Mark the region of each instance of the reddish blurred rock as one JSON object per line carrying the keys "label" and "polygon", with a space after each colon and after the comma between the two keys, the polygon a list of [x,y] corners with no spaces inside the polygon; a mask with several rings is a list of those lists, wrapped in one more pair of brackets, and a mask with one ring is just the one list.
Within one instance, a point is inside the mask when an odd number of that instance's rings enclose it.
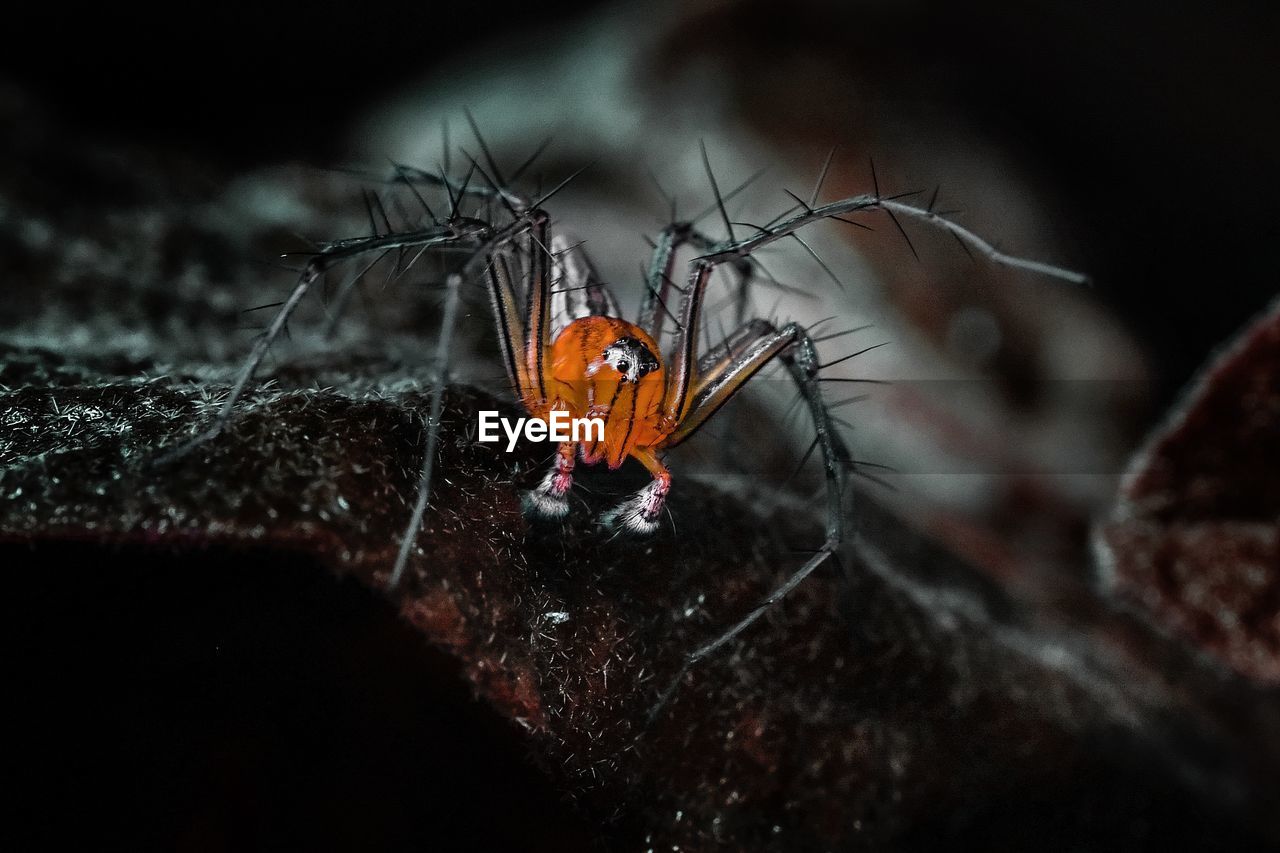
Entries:
{"label": "reddish blurred rock", "polygon": [[1207,366],[1175,411],[1132,462],[1110,522],[1103,528],[1100,547],[1111,582],[1123,595],[1142,604],[1154,618],[1244,675],[1268,683],[1280,682],[1280,300]]}

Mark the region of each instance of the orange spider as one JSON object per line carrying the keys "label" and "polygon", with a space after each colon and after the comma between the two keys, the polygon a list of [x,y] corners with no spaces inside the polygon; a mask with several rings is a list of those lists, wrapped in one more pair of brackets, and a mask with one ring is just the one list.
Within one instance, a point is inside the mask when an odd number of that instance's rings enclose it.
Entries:
{"label": "orange spider", "polygon": [[[615,300],[580,248],[559,234],[550,239],[550,256],[560,274],[550,285],[541,271],[530,277],[527,298],[531,307],[527,325],[519,315],[509,259],[499,258],[490,266],[489,282],[511,382],[531,416],[546,419],[555,408],[574,416],[604,419],[604,440],[560,445],[553,470],[524,499],[527,513],[552,519],[566,515],[575,457],[587,465],[604,461],[613,470],[633,456],[654,476],[652,483],[602,517],[605,524],[643,535],[655,529],[672,481],[661,454],[687,439],[755,373],[780,354],[798,367],[797,377],[819,424],[825,452],[837,489],[850,456],[829,423],[816,379],[817,364],[812,342],[801,327],[791,323],[779,330],[764,320],[754,320],[695,364],[694,339],[704,293],[714,262],[695,262],[682,304],[668,372],[658,343],[665,314],[658,310],[672,284],[669,272],[679,244],[696,240],[710,244],[689,225],[679,224],[665,230],[655,254],[654,277],[637,324],[619,319]],[[546,245],[538,233],[545,225],[536,223],[532,243]],[[833,520],[832,538],[839,539],[838,518]],[[516,352],[513,341],[523,341],[523,352]]]}
{"label": "orange spider", "polygon": [[[606,524],[641,535],[655,530],[672,481],[662,455],[689,438],[756,373],[776,358],[784,363],[809,408],[823,460],[827,486],[826,537],[822,547],[765,600],[731,628],[686,656],[681,672],[737,635],[834,553],[843,537],[843,494],[853,462],[823,402],[815,340],[797,323],[777,327],[763,318],[745,322],[717,347],[698,353],[702,306],[711,272],[720,264],[732,264],[745,283],[758,271],[753,252],[818,220],[831,219],[860,226],[846,216],[872,211],[883,211],[906,237],[898,216],[909,217],[950,233],[969,256],[1078,283],[1086,277],[1061,268],[1004,254],[969,230],[933,211],[878,192],[817,205],[826,166],[808,202],[792,195],[795,205],[745,238],[737,238],[703,150],[704,164],[728,238],[712,239],[685,221],[664,228],[655,245],[640,313],[635,324],[619,318],[615,300],[580,249],[552,231],[543,205],[575,176],[533,202],[510,189],[476,131],[490,169],[488,173],[474,160],[464,182],[398,164],[394,179],[415,195],[431,224],[394,228],[376,195],[368,205],[372,235],[322,244],[310,257],[295,286],[247,360],[212,426],[165,456],[178,457],[221,431],[266,353],[313,282],[338,265],[360,258],[360,272],[346,281],[335,299],[337,315],[363,275],[390,253],[397,252],[396,272],[401,274],[416,262],[400,263],[406,250],[463,249],[471,256],[447,277],[449,289],[439,342],[441,377],[433,389],[425,455],[416,503],[388,586],[395,587],[406,565],[428,504],[459,288],[464,281],[487,277],[503,359],[513,387],[530,416],[547,421],[554,410],[606,420],[603,440],[560,445],[553,468],[523,500],[528,514],[557,518],[566,514],[575,460],[616,468],[633,456],[653,474],[652,482],[603,516]],[[676,251],[687,245],[698,251],[683,287],[672,281]],[[477,198],[490,210],[499,203],[510,216],[505,222],[460,212],[464,201]],[[417,187],[426,183],[448,193],[449,214],[439,218]],[[665,357],[659,345],[666,316],[675,321],[672,347]],[[669,313],[665,298],[674,290],[681,294],[677,313]],[[487,185],[470,183],[477,172]],[[659,706],[679,682],[677,676]]]}

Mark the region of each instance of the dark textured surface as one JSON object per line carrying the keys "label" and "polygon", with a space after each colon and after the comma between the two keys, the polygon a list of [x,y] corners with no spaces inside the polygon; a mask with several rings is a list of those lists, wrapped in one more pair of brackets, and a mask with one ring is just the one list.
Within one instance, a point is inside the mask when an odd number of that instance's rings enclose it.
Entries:
{"label": "dark textured surface", "polygon": [[[585,478],[584,502],[563,528],[530,528],[518,511],[518,490],[539,476],[537,452],[498,453],[468,437],[483,393],[455,386],[448,398],[434,502],[402,593],[380,596],[419,468],[428,372],[364,344],[323,350],[298,331],[302,355],[276,362],[222,436],[183,461],[159,468],[151,460],[213,411],[241,347],[238,310],[274,299],[281,282],[253,265],[285,230],[238,208],[225,180],[187,181],[192,164],[159,155],[57,146],[34,132],[6,140],[29,168],[4,175],[4,344],[0,391],[0,529],[5,567],[16,579],[6,618],[21,665],[11,689],[32,698],[17,730],[36,737],[20,771],[30,780],[23,829],[51,838],[68,803],[97,809],[99,841],[197,849],[241,849],[287,838],[321,848],[403,849],[453,845],[471,825],[517,819],[530,846],[580,847],[594,834],[617,848],[871,850],[1255,849],[1280,840],[1274,779],[1280,753],[1276,694],[1232,679],[1081,589],[1063,612],[1034,611],[864,498],[856,514],[860,544],[845,553],[846,578],[824,569],[724,652],[693,672],[656,726],[641,737],[641,721],[683,654],[746,611],[817,543],[817,520],[793,513],[762,519],[733,496],[681,479],[671,501],[676,526],[645,542],[609,539],[591,516],[630,484],[626,475]],[[247,179],[312,199],[309,228],[343,228],[324,183]],[[224,652],[232,662],[223,678],[201,666]],[[91,719],[51,725],[56,712],[83,710]],[[335,709],[328,723],[302,712],[314,704]],[[557,804],[562,793],[577,803],[577,817]],[[526,751],[542,774],[521,770]]]}
{"label": "dark textured surface", "polygon": [[[555,788],[571,792],[595,819],[619,818],[618,841],[641,834],[697,847],[714,837],[738,847],[929,849],[936,843],[1068,849],[1091,840],[1124,849],[1150,849],[1188,834],[1206,847],[1230,849],[1251,835],[1222,803],[1249,775],[1226,743],[1166,716],[1162,701],[1108,671],[1086,644],[1037,632],[1000,595],[967,579],[965,570],[866,506],[861,517],[869,564],[854,563],[847,588],[816,576],[732,650],[696,671],[656,729],[637,741],[644,714],[681,653],[753,604],[797,557],[732,502],[686,483],[675,495],[673,514],[700,520],[695,529],[643,543],[610,542],[581,515],[564,530],[530,531],[518,512],[514,481],[530,478],[509,460],[464,438],[477,398],[461,390],[450,395],[438,487],[409,590],[392,602],[421,634],[460,662],[462,675],[500,716],[517,723]],[[351,400],[336,392],[283,394],[244,413],[205,453],[163,471],[145,467],[146,450],[180,423],[186,396],[169,388],[84,380],[69,387],[10,390],[4,404],[42,427],[21,445],[2,482],[8,499],[0,526],[9,542],[76,539],[178,550],[164,573],[202,572],[216,589],[220,564],[242,577],[241,595],[258,595],[237,564],[249,558],[263,574],[262,589],[277,587],[279,567],[252,555],[295,551],[377,587],[385,576],[417,467],[419,394],[379,402]],[[1202,749],[1221,778],[1199,791],[1187,781]],[[182,554],[216,545],[245,549],[246,558],[184,559]],[[158,627],[160,647],[188,642],[181,621]],[[84,565],[71,562],[47,580],[54,590],[76,581]],[[378,704],[365,710],[370,726],[403,710]],[[155,666],[154,651],[134,651],[131,667]],[[133,568],[117,567],[123,585],[138,584]]]}

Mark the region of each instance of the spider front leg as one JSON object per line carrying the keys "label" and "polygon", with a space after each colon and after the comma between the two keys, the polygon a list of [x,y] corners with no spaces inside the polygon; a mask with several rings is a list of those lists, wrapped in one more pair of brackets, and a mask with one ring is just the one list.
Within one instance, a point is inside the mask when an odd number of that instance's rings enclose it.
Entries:
{"label": "spider front leg", "polygon": [[618,505],[601,516],[601,523],[606,527],[638,535],[648,535],[655,531],[671,485],[671,475],[653,448],[635,448],[630,455],[644,464],[654,478],[651,483]]}
{"label": "spider front leg", "polygon": [[[672,279],[677,252],[682,246],[691,245],[701,251],[708,251],[717,247],[717,242],[700,231],[690,222],[675,222],[663,229],[654,244],[650,264],[645,276],[646,288],[637,324],[656,339],[660,339],[666,318],[676,319],[667,306],[666,299],[672,289],[683,291]],[[739,313],[744,309],[747,301],[747,291],[752,277],[751,262],[745,257],[732,260],[739,276]]]}
{"label": "spider front leg", "polygon": [[[500,347],[510,382],[526,408],[535,414],[547,407],[546,352],[549,347],[549,289],[547,285],[545,252],[542,248],[546,241],[546,218],[540,215],[535,220],[530,242],[530,266],[526,297],[528,304],[529,327],[525,326],[518,307],[512,267],[516,259],[508,252],[494,253],[488,269],[489,289]],[[537,487],[522,495],[522,506],[527,515],[549,519],[560,519],[568,513],[568,496],[571,486],[577,445],[573,441],[559,445],[554,465]]]}
{"label": "spider front leg", "polygon": [[[519,221],[507,226],[501,239],[490,237],[491,246],[479,248],[464,267],[464,273],[481,258],[486,262],[489,276],[489,290],[493,302],[498,335],[510,378],[528,407],[536,395],[535,405],[542,406],[545,399],[542,356],[545,349],[546,288],[545,259],[536,249],[544,245],[548,218],[544,212],[535,209],[527,212],[527,226]],[[433,464],[439,436],[441,410],[451,345],[450,340],[458,308],[458,296],[464,274],[452,273],[449,277],[449,292],[438,348],[437,362],[440,368],[440,379],[433,390],[426,451],[413,513],[403,536],[387,589],[395,589],[406,568],[410,553],[419,533],[431,493]],[[504,248],[525,229],[530,233],[529,302],[538,305],[539,331],[526,334],[517,309],[509,262],[513,259]],[[526,339],[525,359],[516,358],[515,340]]]}

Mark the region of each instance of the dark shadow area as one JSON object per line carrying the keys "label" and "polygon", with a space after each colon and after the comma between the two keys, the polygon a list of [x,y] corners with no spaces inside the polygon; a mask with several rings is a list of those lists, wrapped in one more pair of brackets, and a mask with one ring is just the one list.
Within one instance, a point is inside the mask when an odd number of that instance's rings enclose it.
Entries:
{"label": "dark shadow area", "polygon": [[57,109],[80,130],[118,141],[158,143],[224,164],[246,166],[302,156],[322,165],[345,154],[340,147],[347,125],[424,73],[461,77],[484,71],[476,56],[478,43],[570,24],[599,5],[599,0],[570,0],[534,5],[501,0],[486,4],[481,15],[469,4],[378,2],[369,4],[320,3],[238,4],[198,2],[186,5],[132,4],[126,7],[89,5],[73,9],[27,4],[8,17],[12,32],[27,36],[12,40],[0,61],[0,83],[7,75]]}
{"label": "dark shadow area", "polygon": [[592,850],[592,831],[528,762],[512,726],[472,699],[453,663],[427,647],[381,598],[352,580],[339,580],[303,557],[277,553],[209,551],[177,553],[58,544],[31,548],[7,545],[0,554],[10,580],[4,621],[10,666],[7,765],[20,793],[12,829],[25,838],[24,849],[60,849],[90,841],[94,849],[236,850]]}

